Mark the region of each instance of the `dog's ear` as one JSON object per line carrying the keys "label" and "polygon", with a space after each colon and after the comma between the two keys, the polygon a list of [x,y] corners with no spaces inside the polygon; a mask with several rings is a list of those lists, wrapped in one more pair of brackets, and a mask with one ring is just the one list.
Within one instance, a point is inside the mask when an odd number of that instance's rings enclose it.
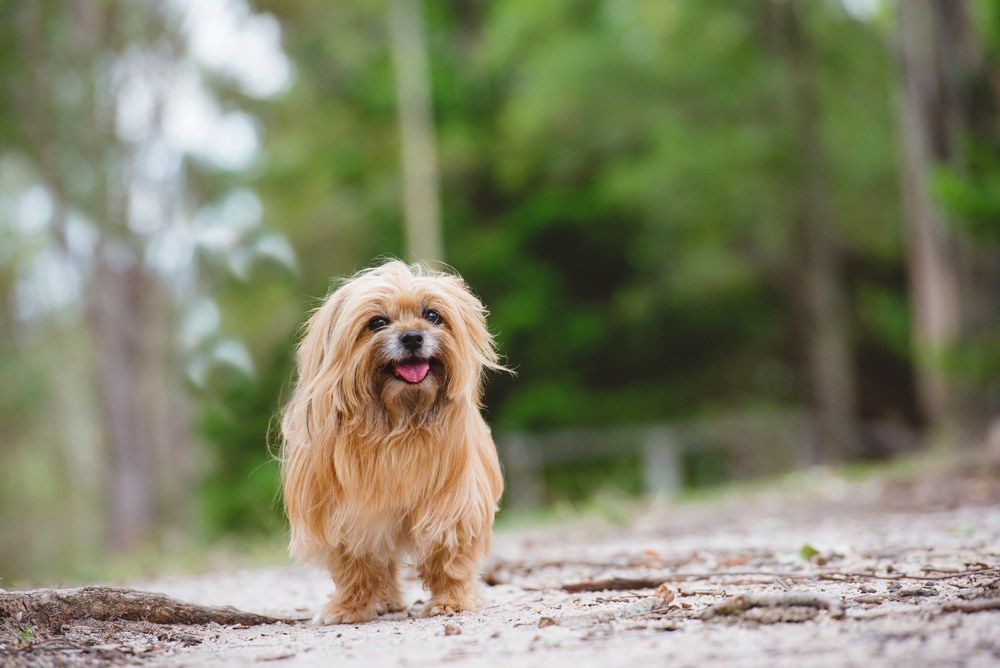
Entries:
{"label": "dog's ear", "polygon": [[298,374],[294,395],[285,412],[297,411],[304,427],[306,440],[310,440],[318,434],[324,434],[329,426],[326,422],[333,419],[339,407],[338,374],[336,368],[339,342],[335,335],[347,296],[348,285],[344,284],[333,293],[312,314],[304,326],[304,332],[296,351]]}
{"label": "dog's ear", "polygon": [[462,279],[456,276],[446,276],[444,280],[448,297],[458,321],[453,329],[462,357],[470,362],[467,368],[456,373],[455,384],[448,390],[454,399],[463,394],[471,393],[479,400],[481,393],[482,375],[483,369],[504,370],[495,346],[495,342],[487,327],[486,319],[487,310]]}
{"label": "dog's ear", "polygon": [[331,452],[338,402],[335,350],[335,333],[346,296],[343,286],[325,300],[312,314],[304,326],[304,332],[296,351],[298,374],[292,396],[284,408],[281,425],[283,439],[282,460],[282,481],[285,510],[292,527],[292,551],[301,557],[308,553],[322,536],[324,519],[330,492],[336,485]]}
{"label": "dog's ear", "polygon": [[299,372],[299,380],[314,378],[330,361],[330,348],[334,326],[343,300],[343,296],[340,289],[325,300],[321,306],[314,310],[304,326],[304,331],[296,350]]}

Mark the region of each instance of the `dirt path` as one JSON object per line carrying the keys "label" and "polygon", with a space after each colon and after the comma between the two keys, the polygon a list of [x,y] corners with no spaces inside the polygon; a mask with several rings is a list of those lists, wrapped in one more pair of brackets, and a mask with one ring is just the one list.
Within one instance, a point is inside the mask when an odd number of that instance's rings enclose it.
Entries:
{"label": "dirt path", "polygon": [[[1000,492],[994,475],[923,480],[920,484],[849,483],[819,476],[808,493],[780,493],[645,511],[622,527],[596,521],[499,533],[484,588],[486,603],[479,613],[424,619],[396,613],[371,624],[321,627],[301,623],[247,627],[153,627],[133,624],[110,628],[105,639],[110,658],[166,665],[327,665],[350,666],[408,665],[575,666],[693,664],[786,665],[999,665],[1000,652]],[[229,606],[274,615],[305,617],[323,600],[331,587],[323,573],[304,567],[282,567],[167,579],[135,585],[198,603]],[[414,579],[406,580],[411,602],[425,597]],[[743,610],[748,592],[766,606]],[[94,652],[77,654],[80,661],[102,659]],[[614,587],[611,591],[566,591],[570,589]]]}

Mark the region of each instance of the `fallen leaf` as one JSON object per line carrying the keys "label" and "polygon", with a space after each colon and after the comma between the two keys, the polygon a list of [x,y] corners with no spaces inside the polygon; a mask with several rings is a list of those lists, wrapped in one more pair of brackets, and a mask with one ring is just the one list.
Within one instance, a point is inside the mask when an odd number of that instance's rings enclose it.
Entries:
{"label": "fallen leaf", "polygon": [[730,567],[734,566],[745,565],[750,559],[750,555],[734,555],[736,556],[722,558],[717,561],[717,567]]}
{"label": "fallen leaf", "polygon": [[643,556],[642,560],[645,565],[657,568],[662,567],[663,564],[661,555],[655,550],[651,548],[648,548],[643,551]]}
{"label": "fallen leaf", "polygon": [[556,625],[556,621],[551,617],[541,617],[538,623],[538,628],[545,628],[554,625]]}
{"label": "fallen leaf", "polygon": [[806,561],[810,561],[819,554],[818,550],[810,544],[806,543],[800,548],[799,552],[799,556]]}
{"label": "fallen leaf", "polygon": [[671,602],[675,599],[675,593],[668,587],[666,583],[662,583],[655,591],[655,594],[660,597],[663,603],[667,604]]}
{"label": "fallen leaf", "polygon": [[462,633],[461,628],[456,625],[448,623],[444,625],[444,635],[447,636],[457,635]]}

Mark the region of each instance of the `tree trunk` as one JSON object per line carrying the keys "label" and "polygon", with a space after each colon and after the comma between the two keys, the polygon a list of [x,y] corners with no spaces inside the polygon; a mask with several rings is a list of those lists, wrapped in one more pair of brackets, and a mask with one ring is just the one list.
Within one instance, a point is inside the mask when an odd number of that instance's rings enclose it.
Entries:
{"label": "tree trunk", "polygon": [[95,262],[91,299],[88,304],[88,318],[97,350],[97,381],[103,418],[106,459],[105,485],[108,507],[108,540],[113,548],[121,550],[133,548],[150,538],[158,517],[156,453],[164,432],[158,416],[166,397],[157,390],[155,367],[158,350],[151,345],[150,329],[155,328],[158,318],[157,281],[135,263],[125,267],[113,266],[102,253]]}
{"label": "tree trunk", "polygon": [[401,148],[405,230],[407,253],[411,259],[430,262],[444,260],[442,236],[436,146],[431,95],[431,81],[421,13],[422,5],[421,0],[391,0],[391,38],[396,88]]}
{"label": "tree trunk", "polygon": [[191,494],[194,473],[190,416],[178,369],[184,367],[175,344],[176,326],[171,295],[159,281],[153,278],[146,278],[154,284],[148,294],[151,302],[147,311],[149,318],[145,331],[149,353],[146,395],[149,409],[153,412],[154,462],[157,480],[157,526],[163,528],[191,527],[193,509]]}
{"label": "tree trunk", "polygon": [[907,237],[914,348],[921,405],[931,426],[952,434],[966,430],[975,407],[943,368],[942,357],[955,347],[966,330],[986,327],[996,313],[997,286],[987,286],[978,274],[995,272],[996,260],[972,245],[935,199],[932,190],[933,171],[942,165],[962,174],[966,168],[963,148],[972,133],[994,123],[997,102],[985,66],[986,60],[963,0],[900,0],[898,7],[902,89],[898,98],[903,150],[901,176],[907,219]]}
{"label": "tree trunk", "polygon": [[794,290],[802,329],[805,361],[816,421],[820,461],[843,461],[859,454],[856,418],[856,384],[849,324],[839,254],[841,244],[838,223],[834,216],[827,181],[827,158],[822,138],[820,105],[813,50],[793,2],[782,3],[787,58],[791,68],[794,115],[800,184],[793,231]]}

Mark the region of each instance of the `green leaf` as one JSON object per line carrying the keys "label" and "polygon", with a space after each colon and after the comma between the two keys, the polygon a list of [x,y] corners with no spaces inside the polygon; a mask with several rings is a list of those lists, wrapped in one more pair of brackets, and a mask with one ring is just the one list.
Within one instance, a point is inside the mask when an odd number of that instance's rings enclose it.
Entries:
{"label": "green leaf", "polygon": [[810,561],[819,554],[818,550],[810,544],[806,543],[800,548],[799,552],[799,556],[806,561]]}

